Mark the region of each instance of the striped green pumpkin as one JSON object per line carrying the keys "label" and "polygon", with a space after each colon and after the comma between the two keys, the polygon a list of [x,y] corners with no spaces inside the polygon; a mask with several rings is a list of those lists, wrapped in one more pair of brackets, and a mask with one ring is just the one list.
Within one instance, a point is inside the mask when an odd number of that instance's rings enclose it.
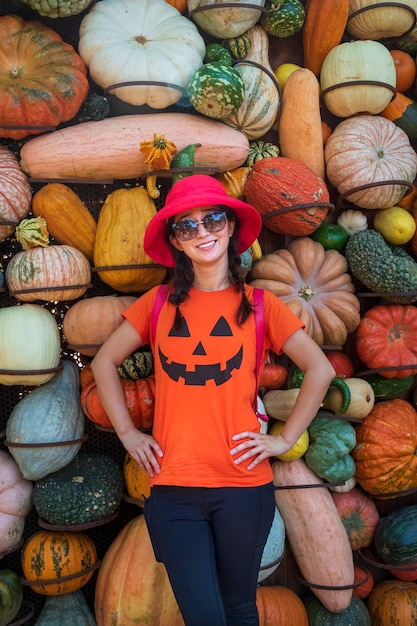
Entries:
{"label": "striped green pumpkin", "polygon": [[278,146],[269,142],[259,140],[250,142],[249,147],[248,157],[246,163],[247,167],[252,167],[254,163],[261,159],[271,157],[279,156],[280,150]]}
{"label": "striped green pumpkin", "polygon": [[134,353],[125,359],[121,365],[117,368],[119,376],[124,379],[136,380],[150,376],[154,370],[154,363],[152,351],[141,350]]}
{"label": "striped green pumpkin", "polygon": [[382,561],[389,564],[400,565],[413,564],[417,562],[417,505],[412,505],[397,508],[386,516],[381,518],[376,529],[374,541],[377,554]]}
{"label": "striped green pumpkin", "polygon": [[251,40],[249,36],[245,33],[240,36],[235,38],[228,39],[225,43],[228,47],[234,59],[244,59],[248,54],[251,48]]}
{"label": "striped green pumpkin", "polygon": [[238,110],[244,99],[245,93],[245,87],[242,79],[238,72],[233,68],[221,63],[211,62],[203,65],[197,70],[188,85],[187,91],[191,103],[195,110],[207,117],[220,120],[232,114]]}

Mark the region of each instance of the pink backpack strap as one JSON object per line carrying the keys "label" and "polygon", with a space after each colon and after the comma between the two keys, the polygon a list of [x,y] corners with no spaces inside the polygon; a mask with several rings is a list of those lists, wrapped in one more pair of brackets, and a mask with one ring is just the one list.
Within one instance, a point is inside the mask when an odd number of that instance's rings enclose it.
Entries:
{"label": "pink backpack strap", "polygon": [[255,411],[259,419],[266,421],[270,420],[268,416],[258,411],[257,399],[258,395],[259,379],[260,370],[262,365],[261,361],[262,357],[265,326],[264,311],[263,290],[258,288],[254,288],[254,293],[253,298],[256,334],[256,382],[255,405]]}
{"label": "pink backpack strap", "polygon": [[169,284],[163,284],[159,286],[159,287],[156,295],[152,312],[151,323],[150,344],[153,349],[153,347],[156,334],[156,328],[159,315],[161,309],[166,299],[169,287]]}

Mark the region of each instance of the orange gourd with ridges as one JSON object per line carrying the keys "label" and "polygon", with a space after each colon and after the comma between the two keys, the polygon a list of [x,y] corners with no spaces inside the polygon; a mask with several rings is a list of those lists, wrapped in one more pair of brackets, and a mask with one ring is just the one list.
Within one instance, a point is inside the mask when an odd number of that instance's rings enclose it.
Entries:
{"label": "orange gourd with ridges", "polygon": [[[312,171],[310,167],[295,159],[279,156],[260,160],[256,162],[248,176],[244,189],[246,200],[258,210],[262,217],[267,228],[278,233],[293,236],[309,235],[315,231],[326,217],[331,208],[328,188],[323,180]],[[283,213],[274,214],[280,209]]]}

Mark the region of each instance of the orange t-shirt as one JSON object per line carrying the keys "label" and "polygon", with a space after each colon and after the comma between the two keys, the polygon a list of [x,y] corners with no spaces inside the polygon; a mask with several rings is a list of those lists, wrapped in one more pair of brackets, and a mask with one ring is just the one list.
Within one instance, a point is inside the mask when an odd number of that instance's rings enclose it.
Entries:
{"label": "orange t-shirt", "polygon": [[[230,449],[240,443],[232,441],[233,435],[246,430],[259,432],[260,424],[254,411],[256,356],[256,339],[254,315],[250,316],[243,326],[238,326],[234,318],[241,299],[241,293],[233,286],[221,291],[205,292],[192,287],[188,298],[180,306],[183,319],[182,327],[177,331],[172,330],[175,313],[175,307],[166,299],[159,314],[154,349],[156,391],[153,435],[165,454],[160,461],[161,471],[151,480],[151,484],[210,487],[257,486],[272,481],[272,471],[268,459],[251,470],[246,469],[251,460],[235,465]],[[304,325],[273,293],[264,291],[265,336],[264,353],[270,349],[278,354],[289,336]],[[152,313],[157,287],[143,295],[122,314],[136,328],[145,343],[149,343]],[[253,289],[246,285],[247,295],[252,302]]]}

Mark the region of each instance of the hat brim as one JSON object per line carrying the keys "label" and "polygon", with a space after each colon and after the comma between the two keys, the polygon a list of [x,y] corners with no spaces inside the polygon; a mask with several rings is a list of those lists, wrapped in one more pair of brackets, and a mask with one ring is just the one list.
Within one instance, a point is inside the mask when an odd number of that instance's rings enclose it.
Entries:
{"label": "hat brim", "polygon": [[178,181],[168,193],[165,206],[156,213],[148,224],[144,238],[144,248],[147,255],[156,262],[167,267],[174,267],[175,263],[171,246],[167,243],[166,234],[167,220],[183,212],[193,209],[210,206],[226,206],[232,210],[239,222],[239,230],[237,238],[237,253],[241,254],[250,248],[259,235],[262,227],[262,219],[259,213],[254,207],[243,201],[229,196],[221,183],[211,177],[200,175],[194,175]]}

